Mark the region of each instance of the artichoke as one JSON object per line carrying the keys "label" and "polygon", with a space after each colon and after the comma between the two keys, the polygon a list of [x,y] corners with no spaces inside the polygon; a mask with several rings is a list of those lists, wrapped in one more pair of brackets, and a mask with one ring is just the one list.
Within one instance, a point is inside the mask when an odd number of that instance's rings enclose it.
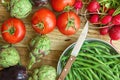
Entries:
{"label": "artichoke", "polygon": [[42,36],[37,36],[31,40],[30,45],[29,46],[31,51],[30,52],[30,57],[31,59],[29,64],[28,67],[30,69],[34,63],[39,62],[41,57],[43,57],[48,54],[49,54],[50,48],[50,39],[45,35],[40,35]]}
{"label": "artichoke", "polygon": [[32,9],[32,5],[29,0],[11,0],[10,3],[10,10],[11,8],[10,12],[11,16],[13,16],[17,18],[23,18],[27,17],[30,13]]}
{"label": "artichoke", "polygon": [[56,75],[57,77],[56,73],[56,69],[54,67],[47,65],[42,65],[44,66],[40,66],[42,67],[38,69],[35,69],[31,77],[29,77],[29,80],[56,80]]}
{"label": "artichoke", "polygon": [[14,47],[10,46],[8,46],[5,45],[1,47],[0,45],[0,66],[5,68],[16,65],[17,64],[20,62],[20,57],[18,52]]}
{"label": "artichoke", "polygon": [[49,37],[45,35],[40,35],[42,36],[37,36],[33,39],[31,40],[30,45],[30,49],[31,49],[33,54],[34,54],[37,58],[39,54],[39,57],[43,56],[48,54],[50,49],[50,41]]}

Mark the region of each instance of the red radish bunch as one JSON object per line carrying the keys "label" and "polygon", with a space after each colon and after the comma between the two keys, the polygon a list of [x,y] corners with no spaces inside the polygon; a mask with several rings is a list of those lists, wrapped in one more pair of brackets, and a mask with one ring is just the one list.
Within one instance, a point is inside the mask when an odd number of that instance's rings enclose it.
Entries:
{"label": "red radish bunch", "polygon": [[[85,17],[88,18],[86,15],[89,15],[89,18],[90,23],[95,24],[100,26],[99,33],[100,31],[100,35],[104,35],[109,34],[110,39],[111,37],[111,42],[112,40],[116,40],[120,39],[120,14],[115,15],[116,10],[113,8],[106,7],[105,5],[100,4],[101,2],[99,4],[99,0],[91,0],[88,4],[86,8],[85,15]],[[76,2],[74,6],[76,10],[77,9],[78,9],[82,7],[82,2]]]}
{"label": "red radish bunch", "polygon": [[89,12],[95,12],[100,9],[100,5],[99,2],[98,2],[95,0],[92,1],[88,4],[87,9]]}
{"label": "red radish bunch", "polygon": [[99,19],[99,15],[97,14],[93,14],[92,16],[91,14],[89,21],[92,23],[98,23]]}
{"label": "red radish bunch", "polygon": [[109,23],[110,21],[111,23],[112,17],[111,15],[105,15],[105,17],[104,15],[100,21],[103,25],[104,23],[104,25]]}

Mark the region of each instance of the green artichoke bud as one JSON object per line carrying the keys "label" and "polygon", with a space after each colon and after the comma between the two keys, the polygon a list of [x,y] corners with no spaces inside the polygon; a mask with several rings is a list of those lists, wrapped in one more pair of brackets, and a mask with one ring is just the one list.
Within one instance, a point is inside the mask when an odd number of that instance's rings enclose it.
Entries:
{"label": "green artichoke bud", "polygon": [[11,0],[10,3],[10,10],[11,8],[10,12],[11,16],[13,16],[17,18],[23,18],[27,17],[30,13],[32,9],[32,5],[29,0]]}
{"label": "green artichoke bud", "polygon": [[50,50],[50,41],[49,37],[45,35],[40,35],[42,36],[37,36],[33,39],[31,40],[30,44],[30,48],[35,56],[38,57],[39,54],[39,57],[43,56],[48,54]]}
{"label": "green artichoke bud", "polygon": [[[18,51],[13,47],[7,45],[3,45],[5,46],[0,47],[0,66],[5,68],[16,65],[17,64],[20,62],[20,57]],[[0,44],[0,46],[1,46],[1,45]]]}
{"label": "green artichoke bud", "polygon": [[56,80],[56,75],[57,77],[56,73],[57,75],[56,70],[54,67],[47,65],[42,65],[44,66],[40,66],[42,67],[38,69],[35,69],[31,77],[29,77],[29,80]]}
{"label": "green artichoke bud", "polygon": [[49,54],[50,48],[50,41],[49,37],[48,37],[45,35],[40,35],[42,36],[37,36],[33,39],[31,40],[30,45],[30,51],[31,49],[30,54],[31,59],[29,65],[29,70],[31,68],[33,64],[40,61],[40,58],[48,54]]}

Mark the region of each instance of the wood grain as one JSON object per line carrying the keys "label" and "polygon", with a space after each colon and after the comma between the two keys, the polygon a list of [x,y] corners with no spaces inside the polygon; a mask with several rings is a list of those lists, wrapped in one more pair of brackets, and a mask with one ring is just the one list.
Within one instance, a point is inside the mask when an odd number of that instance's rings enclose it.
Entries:
{"label": "wood grain", "polygon": [[[81,27],[78,32],[74,35],[70,36],[66,36],[60,33],[57,28],[52,31],[51,33],[47,34],[51,41],[51,49],[50,54],[46,56],[43,58],[42,59],[40,63],[35,64],[33,68],[39,67],[44,64],[48,64],[53,66],[56,67],[57,67],[57,63],[59,59],[60,56],[65,49],[66,48],[71,44],[76,41],[78,37],[82,30],[85,23],[85,21],[83,17],[79,17],[81,18]],[[33,8],[32,12],[31,13],[27,18],[21,20],[25,23],[25,24],[27,32],[25,37],[24,40],[23,40],[19,43],[12,45],[16,47],[19,52],[19,53],[21,57],[21,61],[24,66],[28,66],[27,65],[29,61],[29,52],[27,48],[28,46],[29,41],[36,35],[38,35],[32,28],[31,24],[30,20],[31,22],[31,18],[34,12],[40,8]],[[98,30],[96,29],[91,28],[94,26],[90,25],[89,31],[87,37],[88,38],[95,38],[104,40],[108,42],[110,41],[110,39],[108,35],[102,36],[100,35]],[[3,7],[1,3],[0,4],[0,27],[4,21],[11,17],[8,11]],[[119,52],[120,52],[120,40],[116,41],[113,41],[114,46],[116,47]],[[0,41],[3,41],[1,35],[0,33]]]}

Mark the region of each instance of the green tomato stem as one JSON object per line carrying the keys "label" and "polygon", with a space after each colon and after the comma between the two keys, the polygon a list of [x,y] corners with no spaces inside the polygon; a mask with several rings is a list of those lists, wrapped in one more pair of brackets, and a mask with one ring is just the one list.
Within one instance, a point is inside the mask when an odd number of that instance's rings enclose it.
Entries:
{"label": "green tomato stem", "polygon": [[65,12],[69,12],[72,8],[73,9],[71,6],[67,5],[64,9]]}
{"label": "green tomato stem", "polygon": [[15,33],[15,29],[16,28],[12,27],[7,31],[12,35]]}
{"label": "green tomato stem", "polygon": [[34,26],[38,26],[36,27],[39,28],[41,30],[45,29],[44,28],[44,23],[43,22],[40,22]]}
{"label": "green tomato stem", "polygon": [[75,22],[74,18],[70,18],[68,14],[68,22],[66,27],[66,31],[67,30],[71,27],[76,30],[75,23]]}
{"label": "green tomato stem", "polygon": [[2,32],[3,33],[7,32],[10,33],[12,36],[15,32],[15,28],[11,26],[12,27],[7,28],[9,29]]}

